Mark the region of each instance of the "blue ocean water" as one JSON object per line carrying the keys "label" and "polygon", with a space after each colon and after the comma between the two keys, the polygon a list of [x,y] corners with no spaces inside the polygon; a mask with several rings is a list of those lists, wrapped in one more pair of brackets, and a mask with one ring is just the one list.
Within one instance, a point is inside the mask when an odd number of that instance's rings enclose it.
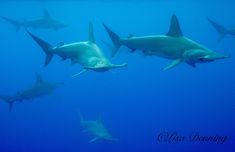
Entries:
{"label": "blue ocean water", "polygon": [[[70,77],[82,69],[81,65],[71,65],[70,61],[63,61],[58,57],[54,58],[48,67],[43,67],[45,55],[41,49],[23,29],[18,32],[7,22],[0,20],[0,35],[1,39],[0,52],[0,67],[1,71],[0,88],[0,93],[12,95],[21,90],[35,83],[35,72],[41,73],[46,80],[53,82],[65,81],[64,85],[59,87],[52,95],[28,101],[15,103],[12,112],[8,112],[8,106],[4,101],[0,102],[0,152],[91,152],[95,151],[110,152],[128,151],[133,152],[143,151],[152,152],[184,152],[188,151],[193,152],[205,151],[210,152],[234,152],[235,148],[235,121],[234,117],[235,111],[235,83],[234,37],[226,36],[222,41],[218,42],[218,34],[205,18],[210,17],[226,27],[233,27],[235,23],[234,15],[234,1],[199,1],[193,0],[181,1],[102,1],[54,1],[50,2],[30,1],[4,1],[0,3],[0,15],[10,17],[24,21],[41,17],[45,7],[53,17],[68,24],[69,27],[56,31],[52,30],[44,30],[28,29],[54,46],[61,42],[68,43],[88,40],[88,23],[93,22],[96,41],[107,57],[114,63],[128,63],[128,67],[103,73],[99,73],[90,71],[75,78]],[[122,37],[126,37],[130,34],[137,36],[167,33],[169,28],[171,14],[177,14],[184,35],[196,41],[217,52],[231,55],[231,58],[205,64],[200,64],[194,69],[184,63],[168,71],[162,71],[162,68],[169,64],[169,60],[155,56],[149,57],[137,52],[132,54],[127,47],[122,47],[114,58],[110,57],[111,49],[102,42],[106,41],[111,44],[110,38],[102,25],[102,21]],[[79,116],[79,110],[87,120],[95,120],[102,116],[102,121],[114,137],[120,141],[108,143],[100,141],[93,143],[88,143],[92,137],[81,131]],[[225,135],[230,137],[224,144],[217,144],[213,142],[160,142],[156,139],[161,132],[176,132],[182,135],[188,136],[194,133],[198,133],[202,135]]]}

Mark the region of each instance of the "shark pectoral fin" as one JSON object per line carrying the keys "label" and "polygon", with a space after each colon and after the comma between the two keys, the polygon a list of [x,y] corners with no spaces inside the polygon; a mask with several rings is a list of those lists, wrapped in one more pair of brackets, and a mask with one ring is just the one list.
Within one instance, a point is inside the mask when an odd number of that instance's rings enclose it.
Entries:
{"label": "shark pectoral fin", "polygon": [[196,64],[195,63],[190,61],[186,61],[186,63],[192,67],[196,68]]}
{"label": "shark pectoral fin", "polygon": [[169,65],[162,70],[165,71],[175,67],[176,66],[182,63],[184,61],[181,59],[175,59],[177,60],[173,60],[170,65]]}
{"label": "shark pectoral fin", "polygon": [[93,143],[101,138],[98,137],[96,137],[92,139],[88,142],[90,143]]}
{"label": "shark pectoral fin", "polygon": [[73,78],[78,76],[88,71],[88,69],[83,69],[83,70],[76,74],[72,76]]}

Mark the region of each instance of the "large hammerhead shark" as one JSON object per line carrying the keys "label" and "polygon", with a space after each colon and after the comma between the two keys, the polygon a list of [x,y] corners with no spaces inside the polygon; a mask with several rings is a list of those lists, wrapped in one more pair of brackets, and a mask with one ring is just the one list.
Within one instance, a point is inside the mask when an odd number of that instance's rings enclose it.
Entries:
{"label": "large hammerhead shark", "polygon": [[220,24],[216,22],[209,18],[207,18],[209,22],[215,29],[218,33],[219,34],[219,38],[218,41],[222,40],[226,35],[230,35],[235,37],[235,27],[231,28],[227,28]]}
{"label": "large hammerhead shark", "polygon": [[0,99],[4,100],[5,102],[9,104],[9,110],[11,113],[13,105],[13,104],[18,101],[21,102],[25,100],[30,100],[44,96],[52,94],[55,89],[60,85],[63,83],[53,83],[45,81],[39,73],[36,73],[36,83],[32,86],[26,89],[19,92],[14,96],[4,95],[0,95]]}
{"label": "large hammerhead shark", "polygon": [[93,136],[93,139],[90,140],[89,143],[92,143],[99,140],[108,141],[118,141],[118,139],[112,137],[112,136],[109,132],[105,127],[101,120],[100,119],[98,120],[85,120],[81,114],[80,115],[80,124],[84,132],[86,132]]}
{"label": "large hammerhead shark", "polygon": [[76,76],[89,70],[97,71],[98,72],[102,72],[109,71],[110,69],[126,67],[128,65],[126,64],[127,63],[115,65],[117,64],[112,64],[104,55],[100,48],[99,48],[95,42],[95,41],[92,24],[90,22],[89,29],[89,40],[84,42],[78,42],[67,44],[62,43],[58,46],[53,46],[41,39],[29,32],[28,32],[30,36],[34,39],[43,50],[44,51],[46,55],[45,66],[47,66],[50,62],[53,56],[56,55],[60,56],[63,60],[69,59],[74,63],[81,64],[84,68],[81,72],[73,76]]}
{"label": "large hammerhead shark", "polygon": [[25,21],[21,22],[13,19],[1,16],[0,17],[1,18],[6,21],[8,22],[16,28],[16,31],[19,31],[21,27],[37,29],[50,29],[55,30],[67,27],[67,25],[56,20],[52,18],[47,9],[44,9],[44,13],[42,18],[34,20],[29,21]]}
{"label": "large hammerhead shark", "polygon": [[121,38],[109,28],[104,24],[104,26],[108,33],[114,45],[113,54],[114,56],[122,45],[130,48],[133,52],[136,50],[141,50],[146,55],[153,55],[158,56],[172,60],[173,60],[171,64],[164,68],[164,70],[170,69],[184,62],[193,67],[196,67],[196,63],[205,63],[214,61],[218,59],[223,59],[228,57],[228,56],[217,53],[207,48],[200,44],[195,42],[184,36],[182,32],[176,15],[173,15],[171,21],[169,32],[165,35],[157,35],[145,36],[139,37],[133,36],[126,38]]}

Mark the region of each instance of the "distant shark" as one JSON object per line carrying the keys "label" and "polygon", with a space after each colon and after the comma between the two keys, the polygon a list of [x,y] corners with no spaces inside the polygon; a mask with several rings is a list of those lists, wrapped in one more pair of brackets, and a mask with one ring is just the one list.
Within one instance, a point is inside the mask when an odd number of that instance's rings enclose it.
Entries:
{"label": "distant shark", "polygon": [[235,27],[233,28],[225,28],[224,26],[217,23],[209,18],[207,18],[208,20],[214,28],[215,28],[219,35],[219,41],[223,39],[226,35],[231,35],[235,37]]}
{"label": "distant shark", "polygon": [[29,21],[25,21],[21,22],[16,20],[1,16],[0,17],[1,18],[6,21],[13,25],[16,29],[16,31],[19,31],[21,27],[37,29],[49,29],[56,30],[67,27],[67,25],[60,22],[52,18],[49,13],[47,9],[44,9],[44,14],[42,18],[35,20]]}
{"label": "distant shark", "polygon": [[80,117],[80,124],[84,132],[86,132],[92,135],[94,138],[89,141],[89,143],[91,143],[95,142],[99,140],[108,141],[118,141],[118,139],[112,137],[108,130],[105,127],[100,119],[98,120],[92,121],[84,120],[83,116],[81,114]]}
{"label": "distant shark", "polygon": [[38,73],[36,73],[36,83],[32,86],[26,89],[19,92],[14,96],[2,95],[0,95],[0,99],[4,100],[5,102],[9,104],[9,110],[11,113],[13,105],[13,103],[18,101],[21,102],[25,100],[30,100],[44,96],[49,95],[51,95],[56,88],[63,83],[52,83],[44,81],[40,74]]}
{"label": "distant shark", "polygon": [[173,15],[171,21],[169,32],[165,35],[156,35],[139,37],[133,36],[126,38],[121,39],[120,37],[104,24],[104,26],[110,37],[115,47],[114,48],[112,53],[113,57],[117,52],[119,48],[123,45],[131,49],[133,52],[137,50],[141,50],[146,55],[152,56],[153,55],[158,56],[172,60],[172,63],[167,66],[162,70],[167,70],[172,68],[184,62],[193,67],[196,67],[196,63],[205,63],[214,61],[218,59],[223,59],[228,57],[228,56],[220,54],[208,49],[205,47],[195,42],[184,36],[182,32],[176,15]]}
{"label": "distant shark", "polygon": [[109,71],[110,69],[126,67],[128,65],[126,64],[127,63],[115,65],[117,64],[112,64],[104,55],[100,48],[96,45],[93,31],[93,27],[91,23],[90,22],[89,31],[89,40],[84,42],[78,42],[67,44],[65,44],[61,42],[59,46],[53,46],[41,39],[29,32],[28,31],[29,34],[36,42],[42,48],[46,55],[45,66],[47,66],[50,62],[54,55],[57,55],[61,57],[63,61],[67,59],[71,59],[72,63],[76,63],[81,65],[85,68],[81,72],[73,76],[76,76],[89,70],[97,71],[98,72],[102,72]]}

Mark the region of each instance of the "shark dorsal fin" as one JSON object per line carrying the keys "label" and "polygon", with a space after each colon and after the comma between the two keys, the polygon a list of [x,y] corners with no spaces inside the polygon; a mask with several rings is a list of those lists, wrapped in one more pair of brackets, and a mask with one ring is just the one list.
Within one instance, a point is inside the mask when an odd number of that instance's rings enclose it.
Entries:
{"label": "shark dorsal fin", "polygon": [[51,17],[47,9],[45,7],[43,14],[43,18],[47,19],[51,19]]}
{"label": "shark dorsal fin", "polygon": [[36,83],[42,83],[44,81],[42,77],[39,73],[36,72],[35,74],[36,76]]}
{"label": "shark dorsal fin", "polygon": [[89,42],[94,43],[95,43],[94,33],[93,28],[93,26],[91,22],[89,24]]}
{"label": "shark dorsal fin", "polygon": [[172,15],[170,26],[169,32],[165,35],[175,37],[179,37],[183,36],[183,34],[181,30],[179,22],[177,17],[174,13],[174,15]]}

